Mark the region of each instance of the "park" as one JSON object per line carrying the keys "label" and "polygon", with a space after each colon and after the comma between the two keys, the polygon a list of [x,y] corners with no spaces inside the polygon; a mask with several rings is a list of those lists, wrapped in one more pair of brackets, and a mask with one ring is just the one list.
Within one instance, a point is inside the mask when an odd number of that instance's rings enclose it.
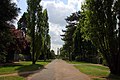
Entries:
{"label": "park", "polygon": [[120,80],[120,0],[1,0],[0,3],[0,80]]}

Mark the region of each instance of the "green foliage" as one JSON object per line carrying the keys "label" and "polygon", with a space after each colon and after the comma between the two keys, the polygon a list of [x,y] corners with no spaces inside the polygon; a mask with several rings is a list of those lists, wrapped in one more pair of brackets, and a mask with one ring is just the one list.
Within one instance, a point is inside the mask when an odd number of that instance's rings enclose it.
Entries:
{"label": "green foliage", "polygon": [[[18,7],[17,9],[16,3],[11,2],[11,0],[5,0],[3,1],[4,0],[0,1],[0,5],[1,3],[0,8],[0,13],[1,11],[0,16],[0,23],[2,24],[0,24],[2,30],[4,28],[6,27],[7,27],[6,25],[5,27],[6,20],[7,21],[11,21],[15,19],[18,15],[18,13],[20,9]],[[4,26],[2,26],[1,25],[4,25]]]}
{"label": "green foliage", "polygon": [[120,3],[119,5],[120,0],[116,1],[112,0],[86,0],[86,1],[82,7],[82,10],[84,18],[80,20],[80,21],[82,25],[81,31],[83,32],[83,37],[88,40],[91,40],[93,44],[97,47],[104,57],[106,61],[107,62],[110,69],[111,73],[118,75],[120,75],[120,69],[117,68],[120,67],[120,55],[119,50],[120,36],[119,31],[120,31],[119,29],[120,25],[118,25],[119,23],[119,18],[118,18],[120,14],[119,11],[120,13],[119,8],[120,10]]}
{"label": "green foliage", "polygon": [[60,48],[60,58],[62,58],[64,60],[69,60],[69,56],[65,49],[62,48],[64,47]]}
{"label": "green foliage", "polygon": [[43,30],[44,30],[43,36],[44,38],[44,51],[43,49],[44,56],[44,60],[46,60],[46,58],[49,58],[50,48],[50,44],[51,46],[50,40],[49,29],[48,16],[47,10],[46,8],[43,12],[43,20],[44,26],[43,24],[44,28]]}
{"label": "green foliage", "polygon": [[0,1],[0,63],[5,62],[6,62],[6,57],[8,54],[9,53],[8,49],[10,45],[11,44],[16,42],[13,40],[12,34],[11,34],[9,29],[11,28],[11,24],[13,24],[13,22],[16,18],[18,15],[18,13],[20,9],[18,8],[17,8],[16,4],[11,2],[11,0],[5,0],[3,1],[4,0]]}
{"label": "green foliage", "polygon": [[55,53],[52,49],[50,52],[49,58],[51,59],[55,59]]}
{"label": "green foliage", "polygon": [[25,80],[25,78],[18,76],[8,76],[4,77],[0,77],[0,80]]}
{"label": "green foliage", "polygon": [[[73,37],[75,30],[76,29],[78,20],[79,20],[80,12],[75,12],[77,13],[72,13],[72,15],[71,15],[65,19],[68,24],[67,26],[66,24],[66,28],[67,28],[65,32],[64,30],[62,31],[66,33],[63,35],[62,34],[63,38],[62,39],[65,43],[63,46],[64,51],[69,54],[66,56],[70,58],[68,59],[71,60],[72,59],[73,47]],[[62,54],[62,53],[61,52],[61,54]],[[64,54],[64,53],[63,52],[63,54]]]}
{"label": "green foliage", "polygon": [[[29,32],[31,39],[31,45],[32,57],[32,61],[34,65],[36,61],[35,56],[35,51],[36,47],[35,49],[36,44],[35,46],[35,41],[39,39],[36,39],[35,34],[36,33],[38,32],[35,32],[35,26],[37,30],[36,24],[37,20],[37,15],[36,17],[37,12],[40,12],[36,10],[38,9],[41,7],[39,6],[40,0],[36,1],[38,0],[32,1],[34,0],[27,0],[28,7],[28,11],[27,9],[28,13],[27,18],[27,26],[28,30],[30,33]],[[38,5],[38,8],[37,7]]]}
{"label": "green foliage", "polygon": [[48,16],[46,8],[42,13],[42,6],[40,6],[40,4],[41,0],[34,0],[36,1],[32,0],[27,0],[28,6],[27,22],[27,26],[28,30],[27,31],[31,38],[31,45],[32,57],[32,61],[34,65],[35,63],[38,59],[40,56],[41,55],[43,54],[44,58],[45,61],[48,54],[50,51],[50,37],[49,33],[48,35],[49,31]]}
{"label": "green foliage", "polygon": [[26,33],[27,22],[27,18],[26,20],[28,13],[24,12],[22,16],[17,23],[18,25],[18,29],[20,29],[24,31]]}
{"label": "green foliage", "polygon": [[24,60],[24,55],[23,54],[19,54],[19,60],[23,60],[22,61]]}
{"label": "green foliage", "polygon": [[81,46],[82,42],[83,38],[82,40],[82,35],[80,31],[79,27],[77,27],[73,35],[73,47],[74,51],[73,49],[74,53],[80,53],[81,51]]}
{"label": "green foliage", "polygon": [[63,57],[67,59],[68,56],[70,61],[71,59],[73,60],[80,61],[84,61],[98,63],[97,57],[99,57],[99,55],[96,48],[92,43],[90,40],[86,40],[81,36],[83,36],[83,32],[82,34],[81,31],[82,23],[80,22],[81,20],[79,22],[79,19],[84,19],[84,17],[82,13],[83,12],[77,11],[79,12],[73,13],[68,17],[66,18],[66,22],[68,23],[66,27],[67,28],[65,32],[64,30],[62,31],[66,33],[63,35],[61,36],[63,36],[62,40],[64,40],[65,44],[64,43],[63,48],[60,49],[62,49],[61,52],[61,57]]}

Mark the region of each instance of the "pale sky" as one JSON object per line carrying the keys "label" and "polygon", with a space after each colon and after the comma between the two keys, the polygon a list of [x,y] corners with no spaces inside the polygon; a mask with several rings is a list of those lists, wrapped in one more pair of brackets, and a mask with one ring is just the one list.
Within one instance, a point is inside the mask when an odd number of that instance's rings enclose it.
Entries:
{"label": "pale sky", "polygon": [[[41,4],[43,7],[43,9],[47,8],[49,20],[49,26],[50,30],[49,33],[50,31],[51,41],[51,49],[52,49],[56,52],[57,52],[57,48],[63,47],[62,46],[64,43],[61,39],[60,35],[63,34],[62,29],[65,29],[66,21],[65,23],[65,18],[70,15],[70,14],[79,10],[80,10],[81,6],[81,3],[85,0],[42,0],[41,3]],[[27,11],[27,5],[26,0],[12,0],[17,3],[18,7],[21,8],[21,13],[19,14],[18,21],[19,19],[22,15],[23,13]]]}

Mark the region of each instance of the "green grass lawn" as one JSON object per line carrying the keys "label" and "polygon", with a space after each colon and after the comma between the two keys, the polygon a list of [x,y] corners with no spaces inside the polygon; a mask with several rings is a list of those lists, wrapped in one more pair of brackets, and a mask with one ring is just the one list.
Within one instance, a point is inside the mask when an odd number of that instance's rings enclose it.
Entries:
{"label": "green grass lawn", "polygon": [[31,61],[22,61],[20,62],[11,64],[2,66],[0,66],[0,75],[3,74],[7,74],[12,73],[19,72],[32,71],[37,70],[41,68],[45,65],[49,63],[49,61],[43,62],[45,61],[41,61],[35,62],[37,63],[33,65]]}
{"label": "green grass lawn", "polygon": [[[78,69],[83,73],[87,74],[88,75],[93,79],[91,80],[107,80],[105,79],[109,76],[110,72],[108,67],[96,64],[89,63],[83,62],[76,62],[72,61],[74,62],[68,62],[75,65],[74,66]],[[112,77],[108,80],[120,80],[120,78],[114,78]]]}
{"label": "green grass lawn", "polygon": [[0,80],[25,80],[25,78],[24,77],[16,76],[9,76],[7,77],[0,77]]}

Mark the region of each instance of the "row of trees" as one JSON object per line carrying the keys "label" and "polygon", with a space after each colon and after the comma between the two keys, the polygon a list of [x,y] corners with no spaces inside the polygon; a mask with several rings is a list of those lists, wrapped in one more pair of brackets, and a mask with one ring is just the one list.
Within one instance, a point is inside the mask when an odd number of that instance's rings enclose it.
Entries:
{"label": "row of trees", "polygon": [[[111,74],[120,75],[120,0],[85,0],[84,4],[82,6],[82,11],[81,9],[78,23],[79,22],[75,30],[71,29],[74,31],[74,35],[73,32],[70,32],[72,35],[68,34],[70,35],[66,36],[65,38],[65,45],[64,44],[63,49],[68,48],[64,46],[67,46],[68,44],[70,48],[71,47],[71,49],[69,49],[71,53],[77,55],[78,52],[83,53],[81,52],[84,50],[81,50],[83,47],[81,41],[85,41],[86,46],[90,46],[92,44],[93,47],[95,47],[95,50],[92,50],[95,51],[96,51],[97,48],[97,52],[101,53],[104,58],[105,59],[107,63],[109,68],[110,68]],[[72,36],[73,38],[72,40],[73,42],[72,48],[66,41],[67,40],[66,38],[70,38],[68,36]],[[77,49],[80,51],[76,52],[74,52],[75,49]],[[68,33],[68,32],[65,32],[65,36]],[[89,40],[90,44],[87,43]],[[69,28],[67,28],[67,31],[68,31]],[[75,47],[78,46],[80,47]],[[95,52],[90,52],[93,53]]]}
{"label": "row of trees", "polygon": [[66,19],[67,24],[66,26],[66,30],[62,30],[65,34],[60,36],[64,37],[62,39],[65,43],[61,49],[60,48],[61,53],[61,57],[64,58],[71,60],[81,61],[85,61],[97,63],[98,62],[97,59],[99,60],[98,57],[100,56],[97,51],[96,47],[94,46],[90,40],[84,40],[84,37],[83,39],[82,34],[80,30],[82,28],[78,27],[80,26],[79,20],[80,16],[81,18],[82,16],[80,11],[73,13],[68,17]]}
{"label": "row of trees", "polygon": [[84,37],[87,39],[91,40],[93,43],[98,49],[102,54],[106,60],[106,63],[107,61],[109,67],[112,74],[120,75],[120,45],[119,47],[120,39],[120,8],[120,0],[90,0],[86,0],[86,3],[83,5],[82,10],[83,13],[82,13],[84,17],[79,21],[82,22],[82,32],[84,33]]}
{"label": "row of trees", "polygon": [[44,59],[45,60],[49,58],[50,58],[50,57],[52,53],[51,51],[50,53],[50,44],[51,46],[49,31],[48,16],[46,8],[45,10],[42,10],[42,6],[40,4],[41,0],[27,0],[28,7],[27,12],[23,14],[22,18],[19,20],[18,25],[19,25],[18,28],[23,30],[25,35],[29,36],[30,37],[31,47],[30,45],[31,49],[32,63],[32,64],[36,64],[34,63],[40,58]]}
{"label": "row of trees", "polygon": [[28,6],[27,12],[25,12],[18,22],[18,28],[16,29],[17,28],[13,25],[14,23],[14,21],[18,15],[18,14],[20,11],[20,9],[16,7],[18,6],[10,0],[3,0],[5,1],[0,1],[0,37],[0,63],[7,62],[12,62],[20,59],[25,60],[31,60],[32,58],[33,65],[39,59],[43,59],[45,60],[51,58],[55,58],[54,50],[50,51],[50,44],[51,46],[49,31],[48,17],[47,10],[42,10],[42,6],[40,6],[40,4],[41,0],[27,0]]}

